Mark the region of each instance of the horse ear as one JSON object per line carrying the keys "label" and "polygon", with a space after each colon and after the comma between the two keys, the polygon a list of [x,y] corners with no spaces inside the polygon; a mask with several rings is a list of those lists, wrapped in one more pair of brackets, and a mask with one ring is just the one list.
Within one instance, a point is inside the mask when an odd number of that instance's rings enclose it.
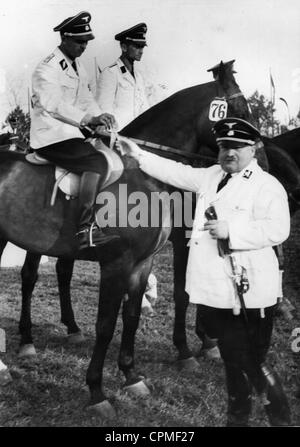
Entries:
{"label": "horse ear", "polygon": [[219,65],[218,73],[219,77],[219,81],[220,79],[221,83],[224,77],[225,71],[225,65],[221,59],[221,61]]}

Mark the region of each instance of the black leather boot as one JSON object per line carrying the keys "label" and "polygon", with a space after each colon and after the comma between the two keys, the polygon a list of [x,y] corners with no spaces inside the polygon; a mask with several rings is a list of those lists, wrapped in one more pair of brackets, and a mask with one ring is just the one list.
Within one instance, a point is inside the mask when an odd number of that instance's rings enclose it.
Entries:
{"label": "black leather boot", "polygon": [[117,235],[105,234],[101,228],[99,228],[95,222],[94,215],[94,206],[97,194],[98,193],[101,181],[101,174],[93,172],[83,172],[81,179],[79,197],[79,223],[78,232],[76,233],[79,244],[79,250],[97,246],[101,246],[121,238]]}
{"label": "black leather boot", "polygon": [[251,414],[252,402],[252,386],[245,372],[235,365],[225,363],[228,395],[227,425],[227,427],[247,427],[250,414]]}
{"label": "black leather boot", "polygon": [[268,417],[271,426],[289,426],[291,422],[291,417],[290,410],[287,398],[282,387],[280,380],[276,372],[269,367],[263,364],[262,369],[266,382],[266,386],[264,395],[265,403],[264,407]]}
{"label": "black leather boot", "polygon": [[251,411],[251,397],[247,397],[249,398],[242,403],[237,404],[236,398],[231,398],[234,400],[230,403],[232,404],[228,406],[227,421],[227,427],[248,427],[249,416]]}

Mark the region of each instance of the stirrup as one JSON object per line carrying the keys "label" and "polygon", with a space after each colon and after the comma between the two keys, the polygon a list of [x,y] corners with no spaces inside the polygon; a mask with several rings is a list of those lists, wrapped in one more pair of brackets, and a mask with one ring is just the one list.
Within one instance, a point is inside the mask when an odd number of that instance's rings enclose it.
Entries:
{"label": "stirrup", "polygon": [[80,237],[81,235],[85,235],[87,236],[83,236],[83,243],[84,247],[81,247],[81,241],[79,241],[80,245],[80,249],[95,247],[96,247],[112,242],[112,241],[120,239],[120,235],[111,235],[103,233],[102,229],[101,229],[95,222],[91,224],[89,228],[86,228],[77,232],[75,236]]}
{"label": "stirrup", "polygon": [[86,228],[77,232],[76,235],[77,237],[80,234],[85,233],[89,233],[89,245],[90,247],[94,247],[97,245],[93,243],[93,236],[92,234],[93,230],[98,228],[94,221],[89,228]]}

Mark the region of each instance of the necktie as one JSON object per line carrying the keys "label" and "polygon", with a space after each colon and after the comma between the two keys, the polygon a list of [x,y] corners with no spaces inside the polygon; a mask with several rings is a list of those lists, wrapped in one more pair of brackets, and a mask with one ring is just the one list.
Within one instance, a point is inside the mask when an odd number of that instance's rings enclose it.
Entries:
{"label": "necktie", "polygon": [[221,180],[219,184],[218,183],[217,192],[218,192],[226,185],[232,176],[230,173],[227,173],[225,177]]}
{"label": "necktie", "polygon": [[73,68],[78,75],[77,68],[75,60],[74,60],[71,65],[72,65]]}

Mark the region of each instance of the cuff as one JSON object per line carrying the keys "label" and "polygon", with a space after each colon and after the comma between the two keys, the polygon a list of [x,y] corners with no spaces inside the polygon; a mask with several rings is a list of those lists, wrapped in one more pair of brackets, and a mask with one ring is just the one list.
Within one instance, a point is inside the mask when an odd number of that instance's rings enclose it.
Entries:
{"label": "cuff", "polygon": [[80,127],[84,127],[89,123],[93,116],[89,113],[88,113],[81,119],[80,123]]}

